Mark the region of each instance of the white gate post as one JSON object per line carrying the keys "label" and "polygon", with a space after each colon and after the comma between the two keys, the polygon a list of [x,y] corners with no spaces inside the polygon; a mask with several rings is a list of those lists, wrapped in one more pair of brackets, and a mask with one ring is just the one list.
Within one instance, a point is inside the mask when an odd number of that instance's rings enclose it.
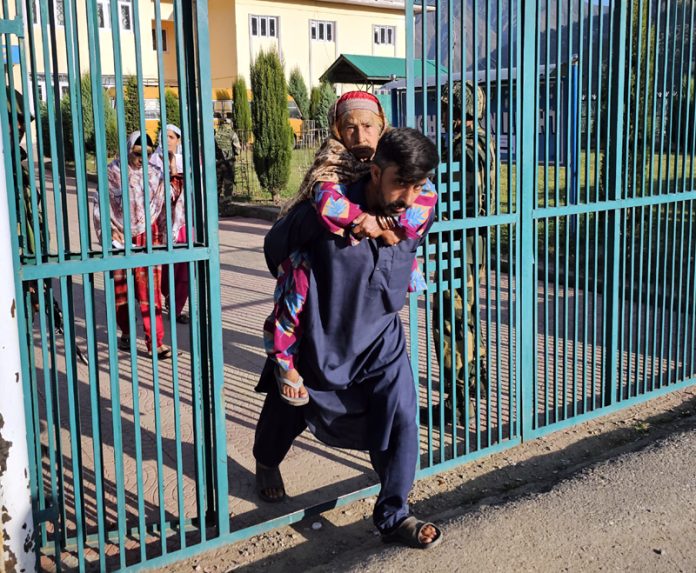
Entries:
{"label": "white gate post", "polygon": [[0,136],[0,573],[15,571],[31,572],[36,570],[34,527],[30,491],[27,438],[17,316],[18,311],[15,296],[15,284],[11,243],[11,232],[18,232],[10,227],[7,184],[5,173],[3,144]]}

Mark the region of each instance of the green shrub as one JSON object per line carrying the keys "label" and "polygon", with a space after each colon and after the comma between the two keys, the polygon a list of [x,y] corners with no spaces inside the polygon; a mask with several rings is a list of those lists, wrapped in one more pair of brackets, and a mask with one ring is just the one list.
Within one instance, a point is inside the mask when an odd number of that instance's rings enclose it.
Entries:
{"label": "green shrub", "polygon": [[233,85],[233,125],[236,130],[248,133],[252,128],[251,111],[248,99],[247,87],[244,78],[240,76]]}
{"label": "green shrub", "polygon": [[288,92],[294,99],[301,113],[303,118],[309,118],[309,98],[307,88],[300,70],[296,66],[291,73],[288,84]]}
{"label": "green shrub", "polygon": [[253,154],[254,166],[262,188],[271,194],[272,199],[277,202],[289,179],[293,136],[289,121],[286,84],[283,68],[276,51],[262,52],[258,56],[251,69],[251,78],[253,98],[252,121],[254,137]]}
{"label": "green shrub", "polygon": [[129,134],[140,130],[140,109],[137,80],[135,76],[130,76],[125,80],[124,91],[124,111],[125,117],[126,133]]}
{"label": "green shrub", "polygon": [[317,121],[317,126],[324,129],[328,128],[328,112],[337,97],[333,88],[328,82],[322,82],[321,85],[313,88],[311,93],[310,102],[310,119]]}

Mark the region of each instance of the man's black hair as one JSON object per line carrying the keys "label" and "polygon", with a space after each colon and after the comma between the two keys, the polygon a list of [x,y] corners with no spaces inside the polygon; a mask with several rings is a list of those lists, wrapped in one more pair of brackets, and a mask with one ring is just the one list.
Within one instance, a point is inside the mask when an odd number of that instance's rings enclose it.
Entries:
{"label": "man's black hair", "polygon": [[373,161],[376,165],[383,169],[391,165],[396,165],[398,169],[398,175],[406,183],[411,184],[428,177],[438,165],[439,158],[435,144],[427,137],[417,130],[410,128],[394,128],[385,133],[379,140]]}

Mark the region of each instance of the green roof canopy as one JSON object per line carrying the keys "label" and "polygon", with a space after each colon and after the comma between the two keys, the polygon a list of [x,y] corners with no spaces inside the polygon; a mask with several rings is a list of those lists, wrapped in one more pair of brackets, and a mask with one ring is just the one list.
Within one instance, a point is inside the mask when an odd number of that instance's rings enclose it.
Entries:
{"label": "green roof canopy", "polygon": [[[337,60],[325,71],[320,80],[332,83],[370,84],[381,85],[393,80],[406,77],[406,59],[404,58],[341,54]],[[436,76],[436,63],[432,60],[428,60],[426,68],[426,76]],[[415,59],[415,77],[420,78],[422,74],[422,60]],[[447,69],[440,65],[440,74],[447,74]]]}

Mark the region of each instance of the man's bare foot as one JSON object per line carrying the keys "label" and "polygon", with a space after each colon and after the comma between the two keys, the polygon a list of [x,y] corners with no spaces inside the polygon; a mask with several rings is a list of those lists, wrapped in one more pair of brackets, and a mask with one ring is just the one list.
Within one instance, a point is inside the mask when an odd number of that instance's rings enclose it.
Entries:
{"label": "man's bare foot", "polygon": [[386,543],[400,543],[407,546],[420,549],[427,549],[439,545],[442,540],[442,532],[432,523],[420,521],[413,516],[409,516],[400,523],[398,527],[391,532],[386,534],[382,534],[382,540]]}
{"label": "man's bare foot", "polygon": [[437,538],[438,534],[437,530],[432,525],[428,524],[421,529],[419,536],[419,541],[424,544],[429,544]]}

